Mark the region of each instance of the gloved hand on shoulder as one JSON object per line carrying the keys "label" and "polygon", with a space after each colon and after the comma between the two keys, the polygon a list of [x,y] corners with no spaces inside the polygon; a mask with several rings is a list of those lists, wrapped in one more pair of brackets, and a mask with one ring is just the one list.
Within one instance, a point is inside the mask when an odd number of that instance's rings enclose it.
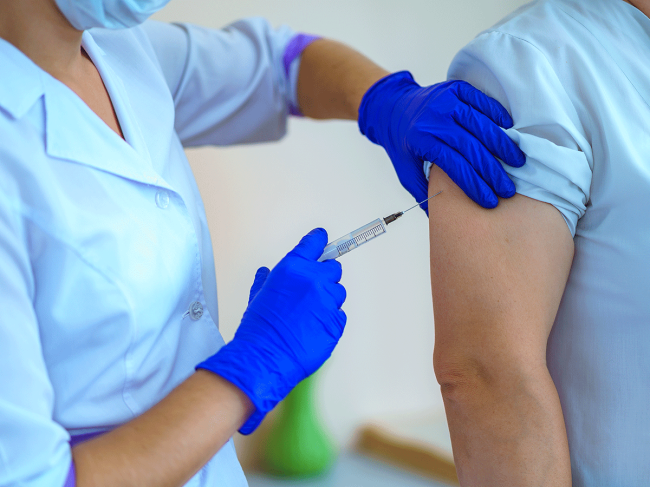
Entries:
{"label": "gloved hand on shoulder", "polygon": [[[427,198],[428,182],[422,164],[427,161],[439,166],[473,201],[486,208],[495,208],[498,203],[497,196],[507,198],[515,195],[515,187],[497,158],[515,168],[525,164],[525,155],[500,127],[511,128],[514,123],[507,111],[496,101],[464,81],[450,81],[427,87],[418,86],[409,72],[403,71],[389,75],[375,83],[364,95],[359,110],[359,128],[371,141],[384,147],[394,166],[400,181],[418,202]],[[421,205],[428,215],[428,203]]]}
{"label": "gloved hand on shoulder", "polygon": [[233,340],[197,367],[214,372],[237,386],[249,397],[256,410],[240,430],[241,434],[248,434],[255,430],[266,414],[302,380],[316,371],[330,356],[342,334],[346,323],[346,314],[340,309],[346,298],[346,291],[339,282],[342,275],[341,264],[335,260],[317,262],[327,243],[327,232],[322,229],[315,229],[305,236],[295,248],[284,257],[272,271],[264,267],[258,270],[252,287],[248,306]]}

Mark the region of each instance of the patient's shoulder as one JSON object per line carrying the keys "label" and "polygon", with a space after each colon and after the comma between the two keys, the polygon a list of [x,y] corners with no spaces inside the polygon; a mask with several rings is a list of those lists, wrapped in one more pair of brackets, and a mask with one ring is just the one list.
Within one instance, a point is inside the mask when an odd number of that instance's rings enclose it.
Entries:
{"label": "patient's shoulder", "polygon": [[[576,0],[541,0],[523,7],[492,28],[482,33],[458,53],[450,66],[448,78],[467,81],[502,104],[514,118],[515,126],[507,132],[516,141],[527,156],[527,164],[521,168],[504,167],[515,183],[518,193],[555,206],[562,214],[571,232],[575,233],[577,222],[585,213],[593,174],[593,151],[591,142],[599,131],[598,120],[589,111],[589,107],[600,107],[610,95],[601,91],[619,82],[620,71],[602,45],[596,39],[592,30],[605,27],[607,22],[589,15],[591,6],[579,11]],[[623,3],[604,0],[592,0],[597,3]]]}
{"label": "patient's shoulder", "polygon": [[[538,51],[545,59],[562,77],[562,72],[574,75],[578,72],[583,77],[593,74],[597,76],[603,71],[602,61],[611,61],[610,57],[616,57],[615,51],[622,47],[629,49],[629,44],[643,44],[648,35],[642,27],[648,19],[642,14],[643,19],[638,19],[639,12],[623,1],[613,0],[537,0],[519,8],[490,28],[480,33],[468,46],[478,45],[485,49],[499,50],[499,43],[523,43]],[[508,58],[502,58],[506,63]]]}

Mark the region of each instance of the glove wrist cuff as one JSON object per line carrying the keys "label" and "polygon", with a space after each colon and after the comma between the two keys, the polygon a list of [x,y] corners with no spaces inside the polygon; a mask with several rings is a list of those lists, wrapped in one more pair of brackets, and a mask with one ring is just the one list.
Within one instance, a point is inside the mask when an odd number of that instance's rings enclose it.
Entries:
{"label": "glove wrist cuff", "polygon": [[264,364],[254,359],[259,355],[268,355],[262,351],[257,353],[253,352],[255,345],[236,338],[223,347],[214,355],[197,365],[195,369],[204,369],[216,374],[233,384],[246,394],[255,408],[255,411],[240,429],[240,433],[246,435],[252,433],[259,425],[267,413],[273,409],[291,390],[290,384],[297,384],[302,378],[301,371],[297,371],[293,374],[288,374],[287,370],[296,369],[294,364],[288,365],[287,363],[277,364],[273,370],[268,367],[268,363]]}
{"label": "glove wrist cuff", "polygon": [[358,112],[358,125],[361,133],[374,143],[380,144],[374,126],[380,123],[380,110],[375,108],[375,100],[384,98],[383,103],[390,103],[390,99],[386,101],[384,94],[395,91],[394,85],[414,86],[418,86],[412,75],[409,71],[400,71],[388,75],[375,82],[366,92],[363,97]]}

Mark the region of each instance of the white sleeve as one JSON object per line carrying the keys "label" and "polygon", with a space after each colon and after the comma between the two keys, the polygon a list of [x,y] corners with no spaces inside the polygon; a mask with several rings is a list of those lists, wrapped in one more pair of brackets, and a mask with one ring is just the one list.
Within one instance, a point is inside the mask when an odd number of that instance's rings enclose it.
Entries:
{"label": "white sleeve", "polygon": [[0,486],[43,487],[59,487],[64,485],[71,466],[71,453],[66,430],[52,419],[54,400],[54,395],[42,354],[38,324],[32,304],[32,297],[36,291],[28,251],[28,240],[19,210],[9,203],[12,199],[6,195],[7,186],[3,184],[3,190],[0,194]]}
{"label": "white sleeve", "polygon": [[286,73],[283,58],[286,47],[296,33],[286,26],[275,30],[262,18],[250,18],[235,23],[221,30],[205,28],[189,24],[167,24],[151,21],[145,22],[143,28],[151,43],[173,96],[176,110],[175,127],[184,146],[223,145],[277,140],[285,134],[289,107],[296,98],[296,78]]}
{"label": "white sleeve", "polygon": [[592,151],[572,101],[546,56],[530,42],[499,31],[491,31],[480,35],[457,54],[450,67],[448,78],[465,80],[501,103],[511,114],[515,124],[513,128],[506,131],[528,157],[526,163],[521,169],[503,165],[515,184],[517,193],[555,206],[562,214],[573,236],[575,236],[577,221],[584,215],[589,198],[593,166]]}

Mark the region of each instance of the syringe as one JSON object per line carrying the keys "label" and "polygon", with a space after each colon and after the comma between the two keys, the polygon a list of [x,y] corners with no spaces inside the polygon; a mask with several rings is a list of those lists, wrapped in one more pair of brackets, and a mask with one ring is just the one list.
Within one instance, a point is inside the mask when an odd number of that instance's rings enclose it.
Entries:
{"label": "syringe", "polygon": [[401,217],[405,213],[436,196],[442,192],[442,190],[434,195],[407,209],[390,215],[384,218],[379,218],[338,239],[327,244],[322,255],[318,260],[320,262],[332,259],[336,259],[345,254],[371,240],[385,233],[386,233],[386,226]]}

